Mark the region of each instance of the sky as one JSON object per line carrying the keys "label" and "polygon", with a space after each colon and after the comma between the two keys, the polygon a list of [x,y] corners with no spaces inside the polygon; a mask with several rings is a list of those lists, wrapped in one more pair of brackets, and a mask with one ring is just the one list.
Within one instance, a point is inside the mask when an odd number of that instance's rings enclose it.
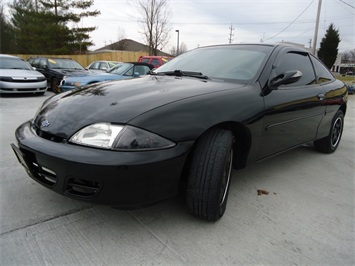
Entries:
{"label": "sky", "polygon": [[[167,0],[171,14],[169,20],[171,30],[168,44],[160,50],[170,52],[172,48],[177,46],[178,34],[175,30],[179,30],[179,44],[184,43],[188,50],[201,46],[229,43],[231,38],[231,43],[261,43],[292,42],[301,44],[307,48],[313,46],[318,5],[321,1],[321,8],[317,40],[317,49],[331,22],[339,32],[341,41],[338,47],[339,52],[355,49],[355,0],[171,0]],[[124,38],[130,39],[144,43],[144,39],[142,35],[139,22],[141,18],[138,7],[138,0],[94,0],[94,5],[89,9],[93,10],[98,9],[101,13],[98,17],[83,18],[79,25],[84,27],[93,26],[98,27],[90,34],[94,45],[88,49],[94,50]],[[3,0],[3,4],[12,0]]]}

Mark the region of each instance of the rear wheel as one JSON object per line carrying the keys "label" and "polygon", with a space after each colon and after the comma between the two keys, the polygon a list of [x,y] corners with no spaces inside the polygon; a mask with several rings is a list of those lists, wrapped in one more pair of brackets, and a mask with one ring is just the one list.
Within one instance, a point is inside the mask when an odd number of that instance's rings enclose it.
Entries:
{"label": "rear wheel", "polygon": [[191,214],[200,218],[211,221],[215,221],[222,217],[225,211],[227,202],[232,169],[233,153],[233,136],[230,130],[216,128],[209,131],[199,139],[192,154],[189,164],[187,185],[186,198],[188,209]]}
{"label": "rear wheel", "polygon": [[339,109],[333,118],[329,134],[327,137],[314,141],[314,147],[317,151],[325,153],[333,153],[337,148],[340,142],[342,134],[344,122],[344,116],[342,111],[340,110]]}

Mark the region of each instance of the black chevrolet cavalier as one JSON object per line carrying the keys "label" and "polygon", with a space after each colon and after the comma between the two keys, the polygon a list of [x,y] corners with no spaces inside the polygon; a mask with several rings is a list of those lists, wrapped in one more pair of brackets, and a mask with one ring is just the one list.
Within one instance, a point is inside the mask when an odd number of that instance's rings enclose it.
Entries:
{"label": "black chevrolet cavalier", "polygon": [[72,198],[124,208],[132,208],[154,203],[171,197],[183,189],[189,212],[196,216],[211,221],[218,220],[225,212],[232,170],[245,167],[248,163],[262,160],[303,144],[313,142],[315,150],[325,153],[333,153],[337,148],[341,138],[347,105],[347,88],[341,81],[336,80],[324,65],[307,51],[292,46],[256,44],[210,46],[196,49],[179,56],[143,78],[95,84],[57,95],[45,101],[33,119],[21,125],[16,131],[17,145],[11,144],[19,160],[32,178],[51,190]]}

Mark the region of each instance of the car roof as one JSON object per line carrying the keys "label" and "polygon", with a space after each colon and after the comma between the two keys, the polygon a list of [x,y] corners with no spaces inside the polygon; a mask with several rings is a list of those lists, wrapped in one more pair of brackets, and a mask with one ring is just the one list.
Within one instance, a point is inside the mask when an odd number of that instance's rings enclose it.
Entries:
{"label": "car roof", "polygon": [[4,58],[8,58],[21,59],[20,57],[10,55],[4,54],[0,54],[0,57]]}
{"label": "car roof", "polygon": [[236,46],[266,46],[275,48],[279,47],[280,48],[292,48],[293,50],[300,51],[308,53],[311,53],[304,48],[294,45],[290,43],[242,43],[238,44],[222,44],[214,45],[202,46],[195,49],[200,49],[212,47],[217,47]]}
{"label": "car roof", "polygon": [[142,56],[139,58],[173,58],[173,56]]}
{"label": "car roof", "polygon": [[35,56],[37,57],[30,57],[30,59],[34,59],[41,58],[48,59],[63,60],[70,60],[75,61],[75,60],[71,58],[67,58],[53,57],[39,56]]}

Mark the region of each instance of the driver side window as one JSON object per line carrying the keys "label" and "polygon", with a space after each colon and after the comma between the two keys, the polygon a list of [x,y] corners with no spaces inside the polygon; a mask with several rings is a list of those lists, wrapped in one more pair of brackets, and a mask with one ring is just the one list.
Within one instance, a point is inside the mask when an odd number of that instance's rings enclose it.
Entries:
{"label": "driver side window", "polygon": [[132,71],[134,71],[134,67],[132,67],[123,75],[126,76],[133,76],[134,72]]}
{"label": "driver side window", "polygon": [[316,84],[316,80],[313,67],[309,58],[308,54],[297,53],[289,52],[283,56],[281,61],[279,65],[275,70],[276,76],[281,75],[286,72],[296,70],[302,72],[302,76],[297,82],[286,85],[282,85],[282,87],[291,87],[304,86]]}

